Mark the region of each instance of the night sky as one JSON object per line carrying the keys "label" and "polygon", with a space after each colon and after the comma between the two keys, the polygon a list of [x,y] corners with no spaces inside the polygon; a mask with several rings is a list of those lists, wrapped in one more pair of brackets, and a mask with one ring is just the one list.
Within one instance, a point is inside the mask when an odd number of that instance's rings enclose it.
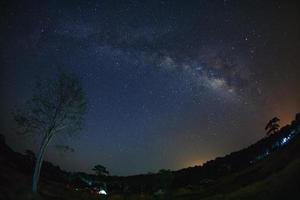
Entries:
{"label": "night sky", "polygon": [[[97,164],[105,165],[113,175],[127,175],[157,171],[162,168],[173,170],[201,164],[206,161],[243,148],[264,137],[264,126],[269,119],[275,116],[281,117],[281,125],[287,124],[300,109],[300,7],[295,1],[241,0],[153,1],[102,1],[0,1],[0,57],[1,121],[0,132],[6,136],[7,143],[15,150],[22,152],[26,149],[37,151],[40,141],[38,137],[17,135],[11,111],[31,97],[36,77],[47,78],[52,77],[60,70],[71,71],[80,77],[89,102],[89,108],[85,118],[85,125],[80,135],[70,138],[58,135],[48,148],[46,159],[66,170],[91,172],[92,167]],[[75,152],[61,150],[57,145],[69,145]]]}

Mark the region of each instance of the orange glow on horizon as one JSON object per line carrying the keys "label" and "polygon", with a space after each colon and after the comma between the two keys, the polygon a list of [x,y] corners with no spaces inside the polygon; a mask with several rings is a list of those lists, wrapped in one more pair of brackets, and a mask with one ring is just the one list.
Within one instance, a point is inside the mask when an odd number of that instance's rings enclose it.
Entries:
{"label": "orange glow on horizon", "polygon": [[208,160],[206,159],[194,159],[192,160],[188,160],[188,161],[184,163],[183,167],[185,168],[189,167],[200,166],[206,162]]}

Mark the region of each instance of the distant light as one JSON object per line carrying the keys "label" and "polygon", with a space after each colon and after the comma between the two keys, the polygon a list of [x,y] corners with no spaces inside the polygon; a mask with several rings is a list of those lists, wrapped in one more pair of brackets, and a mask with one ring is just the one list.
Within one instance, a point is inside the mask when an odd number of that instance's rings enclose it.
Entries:
{"label": "distant light", "polygon": [[281,145],[284,145],[285,144],[291,139],[289,135],[288,137],[284,137],[281,142]]}
{"label": "distant light", "polygon": [[107,195],[106,191],[102,189],[102,190],[99,191],[98,194]]}
{"label": "distant light", "polygon": [[283,138],[282,142],[283,144],[287,142],[287,138]]}

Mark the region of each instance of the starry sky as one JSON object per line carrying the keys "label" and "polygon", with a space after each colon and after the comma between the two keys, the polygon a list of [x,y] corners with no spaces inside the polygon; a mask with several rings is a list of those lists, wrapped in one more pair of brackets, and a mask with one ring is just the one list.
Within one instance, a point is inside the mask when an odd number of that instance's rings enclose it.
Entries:
{"label": "starry sky", "polygon": [[[50,145],[45,158],[65,170],[91,172],[92,167],[97,164],[105,165],[113,175],[128,175],[158,171],[163,168],[173,170],[201,164],[206,161],[243,148],[264,137],[264,126],[269,119],[275,116],[281,117],[281,125],[287,124],[300,109],[300,6],[295,1],[219,0],[178,1],[174,0],[128,1],[75,0],[71,1],[7,1],[0,2],[0,65],[1,119],[0,132],[6,136],[7,142],[14,150],[22,152],[26,149],[37,151],[40,141],[38,137],[16,135],[14,122],[11,113],[14,107],[23,103],[31,97],[36,77],[47,78],[52,77],[61,69],[73,72],[80,77],[89,102],[89,108],[85,118],[85,125],[80,135],[69,138],[59,134]],[[74,152],[57,148],[62,145],[68,145]]]}

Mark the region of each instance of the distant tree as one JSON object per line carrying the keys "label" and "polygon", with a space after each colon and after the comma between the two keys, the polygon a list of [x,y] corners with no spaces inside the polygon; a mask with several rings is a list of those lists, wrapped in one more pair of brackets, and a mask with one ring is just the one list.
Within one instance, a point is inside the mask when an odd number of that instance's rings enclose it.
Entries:
{"label": "distant tree", "polygon": [[26,156],[32,161],[34,161],[36,158],[35,153],[32,151],[27,149],[25,152]]}
{"label": "distant tree", "polygon": [[39,151],[37,157],[33,177],[33,182],[32,189],[34,193],[37,192],[37,189],[40,172],[47,146],[56,134],[63,134],[73,135],[81,129],[83,122],[83,116],[86,110],[86,98],[82,88],[81,83],[77,77],[72,74],[60,72],[54,80],[37,81],[33,96],[21,109],[17,109],[14,113],[14,118],[17,123],[19,132],[22,133],[41,134],[42,139]]}
{"label": "distant tree", "polygon": [[159,174],[163,175],[161,174],[165,175],[163,174],[169,174],[173,172],[169,169],[161,169],[158,171],[158,175]]}
{"label": "distant tree", "polygon": [[171,170],[167,169],[160,169],[158,173],[158,182],[160,190],[163,190],[163,193],[164,199],[172,199],[171,196],[171,191],[172,183],[174,178],[173,173]]}
{"label": "distant tree", "polygon": [[103,166],[101,165],[97,165],[91,170],[95,171],[96,175],[99,176],[105,176],[109,175],[109,174],[108,170]]}
{"label": "distant tree", "polygon": [[163,189],[167,189],[171,186],[173,178],[173,174],[171,170],[167,169],[161,169],[160,171],[159,169],[158,176],[159,174],[160,185]]}
{"label": "distant tree", "polygon": [[61,152],[75,152],[75,150],[71,147],[67,145],[55,145],[56,149],[60,151]]}
{"label": "distant tree", "polygon": [[0,135],[0,144],[5,144],[5,136],[1,134]]}
{"label": "distant tree", "polygon": [[280,126],[278,123],[280,120],[279,118],[275,117],[269,121],[266,126],[265,129],[267,131],[266,135],[268,135],[268,136],[277,132]]}

